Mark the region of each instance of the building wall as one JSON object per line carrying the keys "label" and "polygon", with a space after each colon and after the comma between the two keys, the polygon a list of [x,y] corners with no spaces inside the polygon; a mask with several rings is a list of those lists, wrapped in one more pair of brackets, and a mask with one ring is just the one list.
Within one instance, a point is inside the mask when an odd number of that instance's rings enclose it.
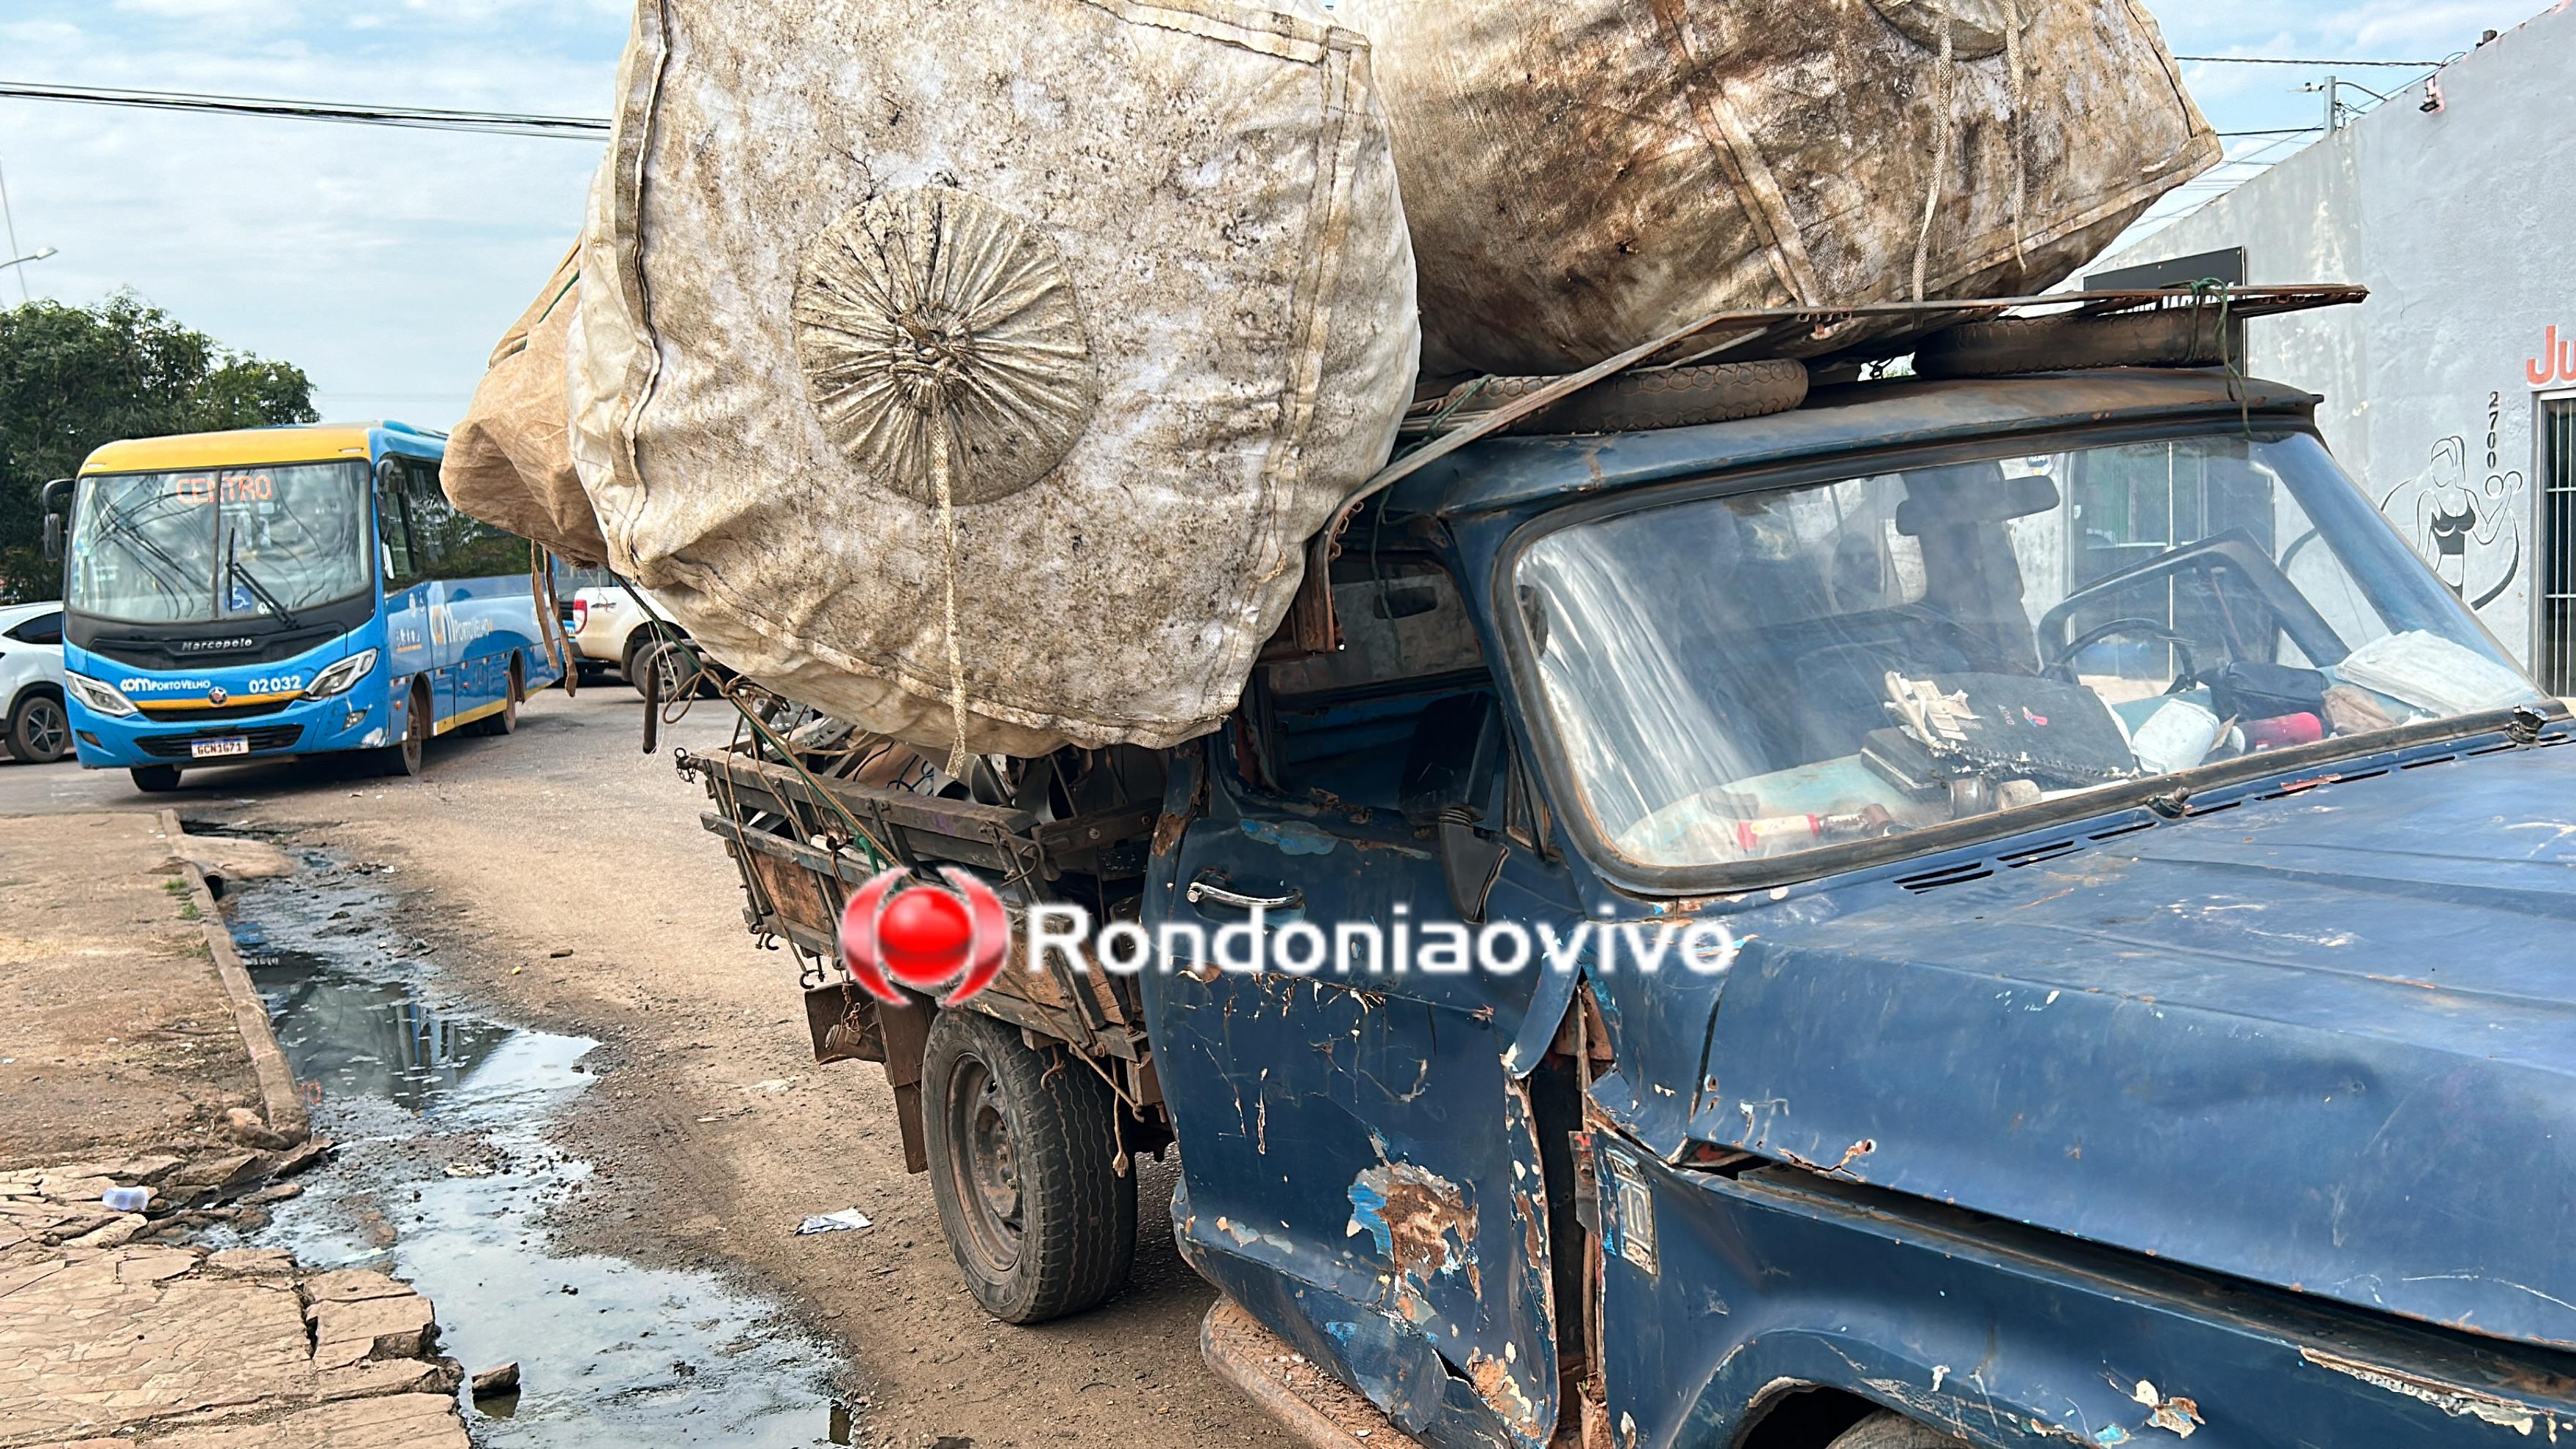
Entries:
{"label": "building wall", "polygon": [[2532,662],[2541,528],[2538,418],[2543,397],[2576,395],[2575,356],[2542,358],[2576,341],[2576,67],[2576,7],[2561,5],[2441,72],[2442,109],[2424,113],[2421,84],[2176,225],[2099,264],[2106,269],[2243,245],[2251,282],[2359,281],[2372,290],[2366,305],[2249,323],[2249,370],[2324,394],[2319,421],[2331,447],[2391,519],[2517,656]]}

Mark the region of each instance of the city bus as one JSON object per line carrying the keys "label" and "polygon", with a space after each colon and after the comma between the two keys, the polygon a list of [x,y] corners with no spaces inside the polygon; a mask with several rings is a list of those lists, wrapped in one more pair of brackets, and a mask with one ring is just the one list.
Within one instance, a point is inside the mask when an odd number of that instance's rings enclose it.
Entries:
{"label": "city bus", "polygon": [[385,422],[267,428],[118,441],[92,452],[76,477],[47,487],[47,540],[65,555],[65,689],[78,759],[87,768],[125,768],[143,792],[175,789],[185,768],[292,755],[362,752],[386,774],[418,775],[427,740],[458,730],[507,735],[515,729],[521,700],[560,677],[540,632],[529,543],[454,510],[438,482],[445,435]]}

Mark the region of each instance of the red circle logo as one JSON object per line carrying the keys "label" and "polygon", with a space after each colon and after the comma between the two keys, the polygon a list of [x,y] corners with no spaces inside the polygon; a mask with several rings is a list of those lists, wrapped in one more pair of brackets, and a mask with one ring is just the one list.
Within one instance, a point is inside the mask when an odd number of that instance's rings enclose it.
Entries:
{"label": "red circle logo", "polygon": [[955,1005],[983,990],[999,973],[1008,952],[1009,918],[996,893],[967,872],[951,867],[942,871],[952,890],[910,881],[907,872],[898,866],[872,878],[851,897],[842,915],[840,934],[843,962],[854,980],[883,1001],[898,1002],[904,999],[895,983],[926,992],[956,982],[940,1004]]}
{"label": "red circle logo", "polygon": [[973,929],[965,904],[951,892],[917,885],[895,894],[887,903],[876,925],[882,960],[890,976],[907,985],[922,987],[943,983],[959,974],[973,945]]}

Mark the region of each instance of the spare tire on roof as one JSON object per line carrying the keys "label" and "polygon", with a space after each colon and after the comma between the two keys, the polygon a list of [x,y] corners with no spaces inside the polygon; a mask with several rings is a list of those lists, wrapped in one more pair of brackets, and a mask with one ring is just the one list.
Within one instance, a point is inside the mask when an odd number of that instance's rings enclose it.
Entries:
{"label": "spare tire on roof", "polygon": [[[1793,359],[1624,372],[1603,380],[1503,430],[1509,434],[1592,433],[1677,427],[1752,417],[1792,410],[1804,401],[1810,381],[1806,365]],[[1489,377],[1454,388],[1442,401],[1462,413],[1491,411],[1523,398],[1561,379],[1546,376]]]}
{"label": "spare tire on roof", "polygon": [[2229,361],[2231,325],[2214,304],[2105,316],[2062,315],[1998,319],[1955,326],[1926,338],[1915,353],[1915,374],[1928,378],[1970,378],[2109,367],[2216,367]]}

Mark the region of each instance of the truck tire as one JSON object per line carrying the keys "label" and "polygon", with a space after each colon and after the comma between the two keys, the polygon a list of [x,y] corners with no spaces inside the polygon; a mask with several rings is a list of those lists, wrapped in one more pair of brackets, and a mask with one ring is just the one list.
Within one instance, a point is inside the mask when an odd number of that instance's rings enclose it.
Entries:
{"label": "truck tire", "polygon": [[[1503,430],[1508,434],[1611,432],[1673,427],[1753,417],[1794,410],[1806,399],[1810,377],[1804,363],[1794,360],[1768,360],[1625,373],[1613,376]],[[1490,377],[1452,390],[1443,405],[1456,403],[1473,387],[1462,408],[1485,412],[1519,400],[1558,380],[1552,376]]]}
{"label": "truck tire", "polygon": [[177,789],[182,774],[177,766],[168,765],[130,767],[129,774],[135,788],[145,793],[163,793]]}
{"label": "truck tire", "polygon": [[7,727],[7,744],[11,756],[20,762],[34,764],[54,763],[72,750],[71,731],[65,705],[59,697],[34,691],[21,699],[12,712]]}
{"label": "truck tire", "polygon": [[1827,1449],[1969,1449],[1967,1442],[1934,1427],[1894,1413],[1882,1411],[1871,1415],[1833,1440]]}
{"label": "truck tire", "polygon": [[989,1314],[1016,1325],[1037,1323],[1094,1307],[1123,1285],[1133,1260],[1137,1221],[1135,1174],[1117,1172],[1112,1163],[1120,1148],[1116,1100],[1102,1078],[1058,1049],[1032,1049],[1016,1027],[962,1007],[939,1012],[926,1037],[921,1100],[931,1184],[944,1233],[973,1297]]}
{"label": "truck tire", "polygon": [[1957,325],[1932,335],[1919,346],[1914,361],[1916,375],[1933,379],[1988,377],[2053,371],[2121,367],[2215,367],[2225,361],[2224,330],[2218,323],[2214,308],[2168,308],[2107,317],[2051,316],[2001,319]]}
{"label": "truck tire", "polygon": [[619,673],[624,680],[640,694],[645,690],[645,672],[664,643],[674,637],[658,624],[646,624],[632,631],[628,637],[619,662]]}

